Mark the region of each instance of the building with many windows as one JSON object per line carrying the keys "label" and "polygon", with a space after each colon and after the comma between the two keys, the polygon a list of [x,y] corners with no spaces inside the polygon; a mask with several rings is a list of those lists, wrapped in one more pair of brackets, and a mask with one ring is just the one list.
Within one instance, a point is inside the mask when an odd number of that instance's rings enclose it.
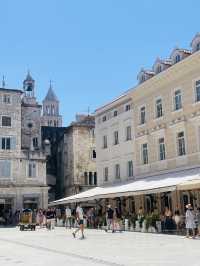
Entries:
{"label": "building with many windows", "polygon": [[34,81],[28,72],[28,74],[24,83],[24,91],[2,88],[0,88],[0,216],[6,210],[10,209],[14,210],[28,207],[35,208],[41,207],[46,209],[48,202],[48,188],[46,184],[46,158],[41,146],[40,121],[40,114],[41,106],[35,101],[34,92]]}
{"label": "building with many windows", "polygon": [[114,183],[119,183],[123,181],[131,180],[134,176],[133,163],[134,143],[133,106],[133,102],[129,93],[129,91],[116,100],[96,110],[95,128],[96,136],[97,162],[98,185],[106,185]]}
{"label": "building with many windows", "polygon": [[[129,195],[125,200],[124,205],[130,206],[131,201],[132,210],[137,210],[141,205],[147,213],[157,208],[162,212],[166,206],[174,210],[178,208],[183,211],[186,204],[190,202],[193,206],[200,206],[199,181],[193,186],[191,180],[195,179],[199,180],[200,174],[200,74],[200,34],[197,34],[191,42],[192,50],[175,48],[168,59],[161,60],[157,58],[151,70],[142,69],[138,75],[138,85],[110,103],[96,110],[95,118],[96,120],[96,138],[98,185],[115,185],[115,190],[110,189],[109,191],[113,191],[113,197],[121,197],[118,195]],[[180,185],[179,182],[187,181],[188,177],[190,180],[190,186]],[[120,184],[116,188],[116,182]],[[128,184],[124,188],[123,184]],[[173,188],[168,184],[173,184]],[[107,198],[112,198],[109,194]],[[124,191],[119,193],[116,191]]]}
{"label": "building with many windows", "polygon": [[95,131],[94,133],[95,124],[94,117],[89,115],[76,115],[76,121],[71,123],[71,125],[65,128],[64,135],[60,140],[58,144],[58,163],[59,175],[61,179],[59,183],[60,188],[59,190],[63,197],[75,194],[93,188],[97,185],[96,160],[96,158]]}

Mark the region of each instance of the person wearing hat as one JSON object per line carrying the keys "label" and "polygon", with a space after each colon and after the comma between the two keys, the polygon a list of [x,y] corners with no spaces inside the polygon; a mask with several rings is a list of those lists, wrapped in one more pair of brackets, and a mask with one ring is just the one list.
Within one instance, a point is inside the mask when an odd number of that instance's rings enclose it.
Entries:
{"label": "person wearing hat", "polygon": [[186,228],[187,234],[186,232],[186,236],[188,239],[190,235],[190,231],[192,231],[193,237],[194,239],[195,237],[195,226],[196,228],[195,221],[195,216],[193,212],[193,210],[191,204],[187,204],[189,205],[186,205],[186,221],[185,219]]}

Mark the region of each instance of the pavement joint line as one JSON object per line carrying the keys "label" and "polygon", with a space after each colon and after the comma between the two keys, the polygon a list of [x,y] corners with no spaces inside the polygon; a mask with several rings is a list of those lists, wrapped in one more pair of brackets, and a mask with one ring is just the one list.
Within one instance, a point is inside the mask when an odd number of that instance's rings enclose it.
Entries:
{"label": "pavement joint line", "polygon": [[85,260],[104,265],[111,266],[125,266],[124,264],[120,264],[113,262],[107,261],[102,259],[94,258],[96,257],[85,256],[69,252],[66,252],[53,249],[44,247],[42,246],[38,246],[30,244],[23,243],[18,241],[10,240],[4,238],[0,238],[0,241],[2,241],[6,242],[23,246],[41,250],[48,252],[56,253],[61,255],[65,255],[71,257]]}

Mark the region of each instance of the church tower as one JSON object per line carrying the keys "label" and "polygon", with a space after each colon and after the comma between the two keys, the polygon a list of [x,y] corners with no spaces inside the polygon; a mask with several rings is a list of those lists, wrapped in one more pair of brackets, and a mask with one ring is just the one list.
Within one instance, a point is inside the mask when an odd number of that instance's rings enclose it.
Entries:
{"label": "church tower", "polygon": [[23,98],[24,102],[29,103],[27,104],[32,104],[36,103],[35,92],[35,81],[31,76],[29,70],[27,74],[27,75],[24,81],[23,82],[24,97]]}
{"label": "church tower", "polygon": [[45,98],[43,101],[43,111],[42,124],[43,126],[58,127],[62,127],[62,116],[59,115],[59,101],[53,90],[51,81],[50,84],[49,89]]}
{"label": "church tower", "polygon": [[41,147],[41,115],[42,105],[38,104],[37,100],[35,96],[35,81],[32,77],[29,71],[28,72],[24,81],[23,82],[23,88],[24,94],[23,92],[22,107],[22,114],[21,112],[22,118],[22,148],[25,149],[32,150],[30,151],[39,150]]}

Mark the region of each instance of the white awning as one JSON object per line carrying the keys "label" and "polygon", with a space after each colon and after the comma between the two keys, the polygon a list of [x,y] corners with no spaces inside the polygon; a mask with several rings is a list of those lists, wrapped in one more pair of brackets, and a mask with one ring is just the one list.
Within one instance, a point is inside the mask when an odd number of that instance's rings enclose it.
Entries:
{"label": "white awning", "polygon": [[180,183],[182,186],[186,183],[193,181],[191,180],[196,180],[200,182],[200,168],[196,168],[182,171],[178,171],[170,173],[153,176],[140,179],[124,184],[116,185],[105,187],[97,187],[81,193],[68,197],[52,202],[51,205],[56,205],[68,203],[89,201],[91,200],[107,198],[112,198],[126,196],[130,196],[148,194],[158,193],[177,190]]}

